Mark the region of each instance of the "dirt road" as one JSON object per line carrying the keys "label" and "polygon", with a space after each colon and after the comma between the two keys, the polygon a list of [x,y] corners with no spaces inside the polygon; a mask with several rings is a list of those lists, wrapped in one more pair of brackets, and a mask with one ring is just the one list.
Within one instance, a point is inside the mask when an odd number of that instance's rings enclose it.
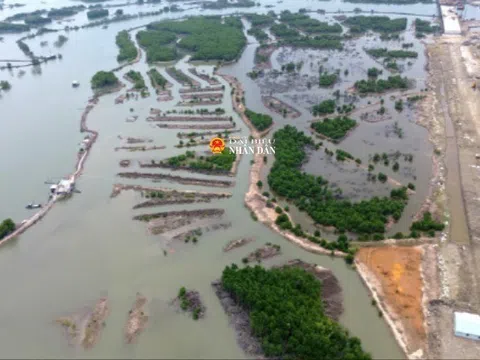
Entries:
{"label": "dirt road", "polygon": [[444,121],[444,136],[436,138],[437,148],[444,152],[447,175],[446,185],[447,203],[449,211],[450,232],[447,241],[437,246],[427,247],[423,265],[423,273],[425,285],[425,306],[428,331],[429,358],[480,358],[480,346],[478,342],[455,337],[453,327],[453,311],[463,310],[480,313],[480,295],[478,291],[480,282],[480,168],[475,156],[480,150],[480,92],[472,89],[476,74],[480,74],[480,63],[465,42],[468,38],[461,36],[448,36],[444,35],[428,46],[430,77],[430,87],[433,92],[434,102],[432,117]]}

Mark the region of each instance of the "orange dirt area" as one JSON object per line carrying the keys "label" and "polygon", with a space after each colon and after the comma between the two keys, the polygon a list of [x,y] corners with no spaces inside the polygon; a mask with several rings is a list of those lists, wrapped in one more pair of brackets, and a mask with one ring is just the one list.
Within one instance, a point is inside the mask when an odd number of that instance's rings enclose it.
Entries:
{"label": "orange dirt area", "polygon": [[422,251],[419,247],[403,247],[390,246],[384,247],[361,248],[357,254],[357,260],[368,268],[369,272],[375,277],[378,282],[375,286],[380,300],[384,304],[392,319],[402,330],[408,352],[424,349],[426,340],[426,333],[424,325],[424,316],[422,308],[423,284],[421,273]]}

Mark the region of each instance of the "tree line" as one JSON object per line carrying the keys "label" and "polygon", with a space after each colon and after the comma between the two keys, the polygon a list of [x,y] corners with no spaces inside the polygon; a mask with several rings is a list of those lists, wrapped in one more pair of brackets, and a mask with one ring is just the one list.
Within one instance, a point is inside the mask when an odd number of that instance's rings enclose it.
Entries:
{"label": "tree line", "polygon": [[138,50],[135,45],[131,38],[129,33],[125,30],[118,32],[116,39],[116,44],[119,48],[119,53],[117,56],[117,62],[127,61],[131,61],[136,58],[138,54]]}
{"label": "tree line", "polygon": [[349,336],[348,331],[325,315],[321,297],[322,291],[321,283],[303,269],[293,267],[275,268],[267,270],[260,266],[239,268],[234,264],[224,269],[221,280],[223,288],[230,293],[236,302],[249,312],[250,324],[253,333],[260,341],[266,357],[292,359],[353,359],[362,360],[371,359],[370,355],[363,350],[359,338]]}

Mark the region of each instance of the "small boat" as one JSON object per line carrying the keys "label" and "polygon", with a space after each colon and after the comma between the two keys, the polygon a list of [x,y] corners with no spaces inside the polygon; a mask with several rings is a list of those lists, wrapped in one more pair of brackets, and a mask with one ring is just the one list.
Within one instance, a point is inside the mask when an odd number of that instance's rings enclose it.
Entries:
{"label": "small boat", "polygon": [[77,87],[80,85],[78,81],[74,80],[72,83],[72,87],[76,88]]}
{"label": "small boat", "polygon": [[26,204],[26,209],[34,209],[41,208],[42,206],[41,204],[37,204],[31,203],[27,205]]}

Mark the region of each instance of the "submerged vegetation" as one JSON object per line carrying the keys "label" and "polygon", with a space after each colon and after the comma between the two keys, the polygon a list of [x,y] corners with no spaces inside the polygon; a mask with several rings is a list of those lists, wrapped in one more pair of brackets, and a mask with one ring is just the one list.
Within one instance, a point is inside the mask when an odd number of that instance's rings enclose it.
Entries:
{"label": "submerged vegetation", "polygon": [[119,48],[119,53],[117,57],[117,62],[127,61],[131,61],[135,59],[138,55],[138,51],[128,32],[124,30],[118,33],[116,37],[116,44]]}
{"label": "submerged vegetation", "polygon": [[261,131],[265,130],[271,126],[273,122],[272,117],[269,115],[254,112],[254,111],[247,109],[246,108],[245,113],[245,114],[257,130]]}
{"label": "submerged vegetation", "polygon": [[430,22],[425,20],[422,20],[418,18],[416,18],[414,24],[415,24],[416,36],[418,38],[423,37],[426,35],[424,34],[429,34],[436,33],[440,31],[440,27],[436,25],[432,26]]}
{"label": "submerged vegetation", "polygon": [[383,198],[375,197],[371,199],[353,203],[348,200],[338,198],[329,186],[328,181],[319,176],[310,175],[301,171],[301,165],[306,159],[305,146],[313,146],[313,140],[292,126],[288,125],[282,129],[275,132],[274,136],[276,149],[275,160],[268,178],[270,189],[280,196],[294,202],[300,210],[308,213],[317,224],[336,227],[340,231],[350,231],[362,234],[384,233],[386,224],[390,216],[396,220],[400,219],[406,202],[402,200],[384,197]]}
{"label": "submerged vegetation", "polygon": [[318,359],[320,352],[323,358],[329,359],[337,358],[365,360],[371,358],[369,354],[363,351],[360,340],[354,337],[350,337],[348,333],[343,327],[326,316],[321,296],[321,283],[303,269],[291,267],[271,269],[267,270],[259,266],[239,268],[234,264],[224,269],[221,280],[223,288],[244,308],[248,309],[252,332],[260,340],[265,357],[300,359]]}
{"label": "submerged vegetation", "polygon": [[346,136],[349,130],[350,130],[356,126],[357,122],[354,120],[344,116],[342,117],[339,116],[332,119],[326,118],[321,121],[311,123],[311,128],[317,132],[333,140],[339,140]]}

